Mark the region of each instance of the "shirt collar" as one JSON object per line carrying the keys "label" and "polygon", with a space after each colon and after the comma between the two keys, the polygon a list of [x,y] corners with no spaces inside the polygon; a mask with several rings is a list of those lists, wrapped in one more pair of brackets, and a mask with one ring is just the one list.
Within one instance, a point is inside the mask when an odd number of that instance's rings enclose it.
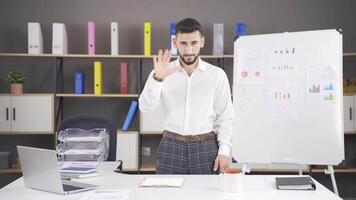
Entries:
{"label": "shirt collar", "polygon": [[[203,71],[205,71],[207,66],[206,67],[206,63],[202,60],[200,59],[202,58],[198,57],[198,62],[196,68],[197,69]],[[183,69],[180,64],[179,60],[179,56],[174,62],[175,62],[175,66],[177,66],[180,68],[177,70],[183,70]]]}

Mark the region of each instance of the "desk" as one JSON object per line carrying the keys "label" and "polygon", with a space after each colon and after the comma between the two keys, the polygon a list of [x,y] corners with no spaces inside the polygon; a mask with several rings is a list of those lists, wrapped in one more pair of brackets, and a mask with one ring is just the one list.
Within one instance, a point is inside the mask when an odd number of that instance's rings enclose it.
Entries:
{"label": "desk", "polygon": [[[105,166],[102,176],[84,179],[78,179],[78,181],[99,185],[99,188],[103,188],[107,189],[112,188],[118,189],[119,188],[132,189],[128,200],[158,200],[162,199],[171,200],[215,200],[250,199],[277,199],[302,200],[306,199],[317,200],[326,199],[331,200],[342,199],[314,180],[316,184],[316,191],[284,191],[275,189],[275,176],[271,175],[246,175],[243,180],[243,188],[242,192],[236,194],[224,192],[218,188],[217,183],[218,176],[214,175],[171,175],[169,176],[185,177],[183,188],[142,188],[138,187],[139,183],[146,177],[160,176],[162,175],[130,175],[120,174],[112,172],[113,166]],[[67,195],[60,195],[26,188],[22,177],[0,189],[0,199],[3,200],[55,200],[79,200],[84,193],[79,193]]]}

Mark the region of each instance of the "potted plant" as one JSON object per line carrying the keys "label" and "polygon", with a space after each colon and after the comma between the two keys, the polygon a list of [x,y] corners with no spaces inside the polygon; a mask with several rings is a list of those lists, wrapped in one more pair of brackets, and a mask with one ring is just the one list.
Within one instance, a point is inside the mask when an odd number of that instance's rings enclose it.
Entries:
{"label": "potted plant", "polygon": [[6,81],[8,81],[11,85],[11,94],[22,94],[23,92],[23,84],[25,80],[25,76],[24,76],[23,72],[19,71],[9,71],[8,75],[7,73]]}

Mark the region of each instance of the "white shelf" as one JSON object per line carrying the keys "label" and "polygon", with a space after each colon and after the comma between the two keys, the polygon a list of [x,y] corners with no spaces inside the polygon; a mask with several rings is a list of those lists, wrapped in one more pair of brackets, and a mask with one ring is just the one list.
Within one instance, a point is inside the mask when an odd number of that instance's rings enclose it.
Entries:
{"label": "white shelf", "polygon": [[102,94],[98,95],[94,94],[79,94],[63,93],[58,93],[57,92],[56,97],[110,97],[125,98],[129,97],[130,98],[135,98],[139,96],[138,94]]}
{"label": "white shelf", "polygon": [[[154,55],[147,56],[143,55],[128,55],[130,54],[124,55],[118,55],[98,54],[93,55],[83,54],[37,54],[17,53],[0,53],[0,57],[38,57],[51,58],[55,57],[64,58],[113,58],[132,59],[139,59],[137,58],[146,59],[153,58]],[[233,54],[228,54],[226,55],[218,55],[220,56],[212,55],[200,55],[202,59],[203,58],[233,58]],[[173,56],[171,57],[175,58],[178,56]]]}

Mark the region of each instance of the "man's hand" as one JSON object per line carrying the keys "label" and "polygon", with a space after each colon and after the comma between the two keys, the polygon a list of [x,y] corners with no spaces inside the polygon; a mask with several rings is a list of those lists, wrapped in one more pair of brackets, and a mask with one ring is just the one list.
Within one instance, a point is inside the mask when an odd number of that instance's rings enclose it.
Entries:
{"label": "man's hand", "polygon": [[153,56],[153,59],[155,74],[154,76],[159,79],[164,79],[168,76],[173,73],[177,70],[177,67],[172,68],[169,63],[171,58],[171,54],[170,50],[165,49],[164,53],[160,48],[157,56]]}
{"label": "man's hand", "polygon": [[229,157],[221,154],[218,154],[218,155],[215,160],[214,167],[214,171],[220,170],[218,171],[221,173],[223,173],[228,169],[229,165]]}

